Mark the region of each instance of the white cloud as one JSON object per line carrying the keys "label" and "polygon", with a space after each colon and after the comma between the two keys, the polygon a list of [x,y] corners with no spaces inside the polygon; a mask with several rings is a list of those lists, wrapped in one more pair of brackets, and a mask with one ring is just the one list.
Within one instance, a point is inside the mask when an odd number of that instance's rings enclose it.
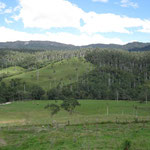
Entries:
{"label": "white cloud", "polygon": [[101,43],[108,44],[112,43],[121,44],[125,44],[118,38],[106,38],[102,36],[99,34],[94,34],[90,35],[83,33],[80,35],[74,35],[69,33],[65,33],[61,32],[63,33],[55,33],[57,34],[53,33],[55,34],[51,33],[47,33],[48,36],[52,38],[50,39],[54,39],[54,41],[60,42],[68,44],[81,45],[85,45],[92,44]]}
{"label": "white cloud", "polygon": [[144,25],[144,21],[138,18],[131,18],[124,16],[117,15],[113,14],[98,14],[94,12],[90,12],[85,15],[83,19],[85,24],[82,28],[81,26],[80,29],[82,32],[90,33],[89,34],[100,32],[111,32],[126,33],[130,33],[128,29],[128,28],[141,27]]}
{"label": "white cloud", "polygon": [[10,8],[5,9],[6,7],[6,6],[3,2],[2,5],[0,1],[0,14],[10,14],[17,11],[21,9],[21,7],[19,5],[14,8],[8,7]]}
{"label": "white cloud", "polygon": [[0,3],[0,14],[9,14],[17,11],[20,10],[21,7],[19,5],[13,8],[12,7],[6,8],[6,4],[1,2]]}
{"label": "white cloud", "polygon": [[0,35],[4,35],[2,36],[0,36],[0,41],[4,42],[9,41],[14,41],[18,40],[25,41],[34,40],[38,40],[45,41],[43,40],[54,41],[69,44],[80,45],[84,45],[96,43],[103,43],[107,44],[112,43],[121,44],[125,44],[118,38],[106,38],[100,35],[101,34],[96,34],[90,35],[83,33],[80,35],[75,35],[68,33],[60,32],[62,33],[52,33],[48,32],[44,34],[33,34],[22,32],[17,31],[4,27],[0,27]]}
{"label": "white cloud", "polygon": [[6,6],[6,4],[2,2],[0,2],[0,11],[2,11]]}
{"label": "white cloud", "polygon": [[68,1],[64,0],[20,0],[21,9],[20,14],[18,17],[23,21],[25,27],[38,28],[48,29],[54,27],[72,27],[79,28],[80,26],[80,20],[82,17],[84,13],[84,11]]}
{"label": "white cloud", "polygon": [[13,21],[9,20],[6,18],[5,17],[5,21],[8,25],[9,24],[13,23]]}
{"label": "white cloud", "polygon": [[4,12],[5,13],[12,13],[13,12],[12,8],[7,8],[9,9],[5,9]]}
{"label": "white cloud", "polygon": [[121,7],[129,7],[138,8],[138,6],[139,8],[138,3],[133,2],[129,0],[121,0]]}
{"label": "white cloud", "polygon": [[[130,33],[129,29],[127,28],[141,27],[143,32],[148,28],[147,21],[137,18],[131,18],[126,16],[122,16],[109,13],[107,14],[100,14],[93,12],[86,13],[80,8],[70,2],[66,0],[20,0],[20,5],[15,9],[19,9],[20,11],[19,15],[12,16],[12,17],[16,22],[20,19],[23,21],[24,27],[29,28],[34,28],[49,29],[54,27],[57,28],[71,27],[79,29],[81,32],[85,32],[86,33],[91,34],[99,32],[111,32],[126,33]],[[132,2],[128,0],[121,0],[122,4],[130,6]],[[80,26],[80,19],[84,20],[84,25]]]}
{"label": "white cloud", "polygon": [[144,20],[142,25],[142,29],[139,30],[139,32],[150,33],[150,20]]}
{"label": "white cloud", "polygon": [[13,11],[17,11],[21,9],[21,7],[22,6],[18,5],[13,9]]}
{"label": "white cloud", "polygon": [[104,2],[105,3],[109,1],[107,0],[91,0],[94,2]]}
{"label": "white cloud", "polygon": [[21,32],[11,29],[4,27],[0,27],[0,34],[4,36],[2,36],[0,37],[0,41],[4,42],[7,41],[12,41],[21,40],[25,41],[32,40],[37,40],[37,39],[41,40],[43,38],[44,40],[44,36],[39,34],[30,34],[25,32]]}
{"label": "white cloud", "polygon": [[21,18],[17,15],[14,15],[10,17],[15,20],[16,21],[17,21]]}

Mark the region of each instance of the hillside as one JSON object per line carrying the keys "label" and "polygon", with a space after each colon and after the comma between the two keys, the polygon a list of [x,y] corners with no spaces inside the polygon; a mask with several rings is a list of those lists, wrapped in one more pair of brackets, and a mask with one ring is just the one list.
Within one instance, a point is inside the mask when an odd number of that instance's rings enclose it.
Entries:
{"label": "hillside", "polygon": [[6,82],[12,79],[20,78],[23,82],[24,81],[28,84],[33,85],[35,84],[40,86],[46,90],[50,89],[57,86],[58,84],[65,85],[72,83],[78,80],[79,77],[93,68],[91,64],[86,62],[85,61],[84,59],[72,58],[72,59],[60,61],[49,65],[38,70],[34,71],[26,72],[22,74],[9,77],[3,80],[4,81]]}
{"label": "hillside", "polygon": [[0,78],[7,77],[20,74],[25,72],[25,69],[21,67],[16,66],[14,67],[10,67],[3,69],[0,70]]}
{"label": "hillside", "polygon": [[149,45],[142,47],[138,47],[130,49],[129,51],[150,51],[150,45]]}

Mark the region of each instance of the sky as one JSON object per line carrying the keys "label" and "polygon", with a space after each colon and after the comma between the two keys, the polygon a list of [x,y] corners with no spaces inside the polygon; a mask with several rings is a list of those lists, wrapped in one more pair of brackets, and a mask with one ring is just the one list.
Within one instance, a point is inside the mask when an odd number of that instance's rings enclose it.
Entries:
{"label": "sky", "polygon": [[142,42],[150,42],[150,15],[149,11],[150,1],[148,0],[0,0],[0,42],[13,41],[28,41],[32,40],[49,41],[53,41],[68,44],[79,45],[84,45],[100,43],[107,44],[113,43],[114,44],[125,44],[131,42],[137,41]]}

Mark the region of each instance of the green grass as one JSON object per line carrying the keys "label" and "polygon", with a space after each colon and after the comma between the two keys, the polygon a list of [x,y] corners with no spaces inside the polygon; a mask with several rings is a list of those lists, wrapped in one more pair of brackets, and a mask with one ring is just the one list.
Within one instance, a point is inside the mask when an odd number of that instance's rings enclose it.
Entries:
{"label": "green grass", "polygon": [[86,62],[85,61],[83,58],[77,59],[79,58],[71,58],[73,59],[65,60],[51,64],[36,71],[32,71],[28,72],[18,75],[4,79],[5,83],[6,82],[12,79],[17,78],[21,79],[31,85],[36,84],[42,87],[46,90],[50,89],[57,86],[59,82],[60,83],[63,85],[66,85],[77,81],[78,77],[82,76],[85,73],[89,71],[89,68],[93,68],[93,67],[90,63]]}
{"label": "green grass", "polygon": [[25,72],[26,70],[24,68],[17,66],[13,67],[10,67],[0,70],[0,77],[3,77],[8,76],[6,77],[17,75]]}
{"label": "green grass", "polygon": [[[55,101],[42,100],[40,101],[32,101],[14,102],[11,104],[3,106],[0,106],[0,126],[3,126],[11,124],[11,125],[30,124],[30,125],[35,124],[47,124],[52,122],[52,120],[55,120],[60,123],[64,124],[69,120],[70,120],[72,124],[81,124],[85,122],[93,123],[98,122],[109,122],[107,121],[115,122],[117,117],[117,119],[121,122],[128,121],[134,121],[136,114],[135,106],[137,106],[137,115],[140,121],[141,120],[143,119],[150,120],[149,115],[150,117],[150,103],[146,104],[141,104],[138,102],[130,101],[132,102],[121,101],[118,102],[116,101],[89,100],[81,100],[79,101],[81,105],[82,106],[75,108],[75,113],[71,116],[66,112],[62,110],[52,118],[50,117],[50,113],[49,111],[43,108],[49,103],[55,103]],[[57,104],[61,104],[63,102],[58,100]],[[108,116],[107,113],[107,105],[109,110]]]}
{"label": "green grass", "polygon": [[19,127],[3,128],[1,131],[0,136],[9,144],[0,148],[2,150],[89,150],[123,150],[125,141],[127,140],[131,142],[131,150],[149,150],[150,144],[150,123],[146,124],[139,123],[135,124],[119,124],[113,123],[115,124],[103,124],[87,125],[87,124],[76,126],[69,126],[61,128],[49,128],[48,126],[40,127],[42,126],[28,127],[27,126]]}
{"label": "green grass", "polygon": [[[140,104],[139,102],[131,101],[109,101],[87,100],[80,100],[81,106],[76,108],[74,114],[70,116],[62,110],[56,115],[52,118],[50,117],[50,113],[44,109],[44,106],[49,103],[55,103],[55,101],[43,101],[32,101],[14,102],[11,104],[3,106],[0,106],[0,150],[67,150],[107,150],[123,150],[125,142],[128,141],[132,144],[130,150],[148,150],[150,147],[150,103],[146,104]],[[137,106],[138,121],[135,120],[135,106]],[[65,126],[65,125],[69,119],[71,124],[71,126]],[[53,122],[55,127],[48,126]],[[107,116],[107,105],[109,109],[109,113]],[[62,100],[56,103],[61,104]]]}

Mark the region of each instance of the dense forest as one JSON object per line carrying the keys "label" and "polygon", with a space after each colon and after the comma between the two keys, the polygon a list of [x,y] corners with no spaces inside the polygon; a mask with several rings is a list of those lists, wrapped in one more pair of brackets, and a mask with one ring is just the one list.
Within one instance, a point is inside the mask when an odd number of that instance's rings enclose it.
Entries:
{"label": "dense forest", "polygon": [[[88,62],[94,66],[93,68],[87,68],[87,70],[82,76],[78,77],[78,73],[74,75],[77,76],[77,80],[75,82],[71,82],[66,85],[64,85],[59,81],[56,86],[47,90],[43,89],[40,85],[32,85],[25,82],[20,79],[13,78],[13,74],[10,81],[5,83],[5,79],[10,76],[8,76],[7,72],[1,73],[0,76],[1,81],[0,86],[0,102],[15,101],[15,100],[46,99],[50,99],[50,100],[71,98],[82,99],[96,99],[129,100],[139,100],[147,102],[150,98],[150,51],[142,52],[131,52],[123,50],[107,49],[96,48],[96,49],[89,48],[85,49],[74,50],[58,51],[31,51],[24,50],[20,51],[16,50],[0,50],[0,63],[1,71],[9,67],[13,66],[17,67],[21,67],[27,71],[25,72],[29,72],[33,70],[37,70],[49,64],[76,57],[79,58],[84,58],[85,62]],[[77,72],[79,66],[75,66],[76,72]]]}
{"label": "dense forest", "polygon": [[134,52],[119,51],[115,50],[105,50],[97,49],[87,54],[86,53],[85,59],[90,62],[96,66],[95,69],[86,74],[80,78],[78,82],[75,83],[62,88],[62,90],[58,85],[57,89],[52,89],[49,93],[49,98],[52,99],[55,92],[55,98],[58,99],[65,97],[69,97],[67,96],[74,97],[80,99],[105,99],[128,100],[136,100],[147,101],[150,97],[150,88],[149,84],[150,74],[150,52],[142,52],[138,53]]}
{"label": "dense forest", "polygon": [[[0,69],[6,68],[12,66],[19,66],[29,70],[33,70],[45,66],[50,63],[63,60],[64,59],[68,59],[74,57],[84,57],[85,53],[87,50],[88,49],[72,50],[71,51],[65,50],[59,50],[61,51],[51,50],[46,51],[38,50],[31,50],[23,49],[17,50],[5,49],[1,49],[0,52]],[[88,50],[90,50],[89,48]]]}

